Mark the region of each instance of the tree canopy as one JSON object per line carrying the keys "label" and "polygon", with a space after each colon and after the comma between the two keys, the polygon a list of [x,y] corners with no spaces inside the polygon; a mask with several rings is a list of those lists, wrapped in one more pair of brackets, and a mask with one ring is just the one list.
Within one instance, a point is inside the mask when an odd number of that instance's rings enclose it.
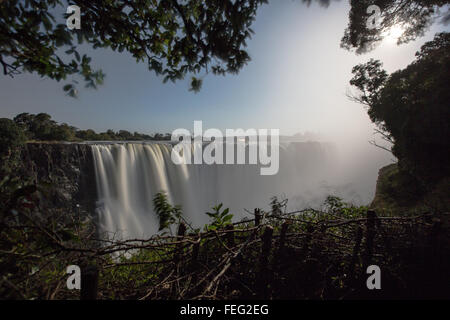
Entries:
{"label": "tree canopy", "polygon": [[[4,119],[4,131],[10,130],[12,133],[16,127],[21,131],[23,139],[41,141],[132,141],[155,140],[170,140],[172,135],[168,133],[164,134],[158,133],[151,135],[136,132],[132,133],[126,130],[120,130],[116,132],[110,129],[105,132],[98,133],[91,129],[81,130],[65,123],[59,124],[51,118],[50,114],[42,113],[36,114],[22,113],[14,117],[13,121],[8,119]],[[10,139],[11,135],[4,134],[6,140]],[[7,129],[11,127],[12,129]]]}
{"label": "tree canopy", "polygon": [[[94,68],[90,57],[79,52],[79,45],[84,43],[94,48],[109,48],[114,51],[127,52],[138,62],[145,62],[148,69],[163,77],[163,81],[176,81],[191,75],[191,91],[200,91],[204,74],[210,72],[217,75],[236,74],[251,60],[245,48],[252,33],[251,25],[256,16],[257,9],[268,0],[119,0],[115,1],[63,0],[9,0],[0,2],[0,63],[4,75],[13,76],[22,72],[32,72],[59,81],[65,81],[64,90],[69,96],[77,96],[77,83],[81,77],[86,87],[95,88],[104,82],[105,73]],[[434,20],[443,6],[449,4],[450,0],[350,0],[349,24],[341,43],[343,48],[361,53],[371,50],[385,35],[386,31],[394,25],[401,25],[405,30],[398,43],[408,42],[421,35]],[[69,5],[79,6],[81,13],[81,29],[69,30],[60,17]],[[369,16],[367,7],[374,4],[381,8],[381,27],[376,29],[368,29],[366,23]],[[325,8],[332,0],[300,0],[304,4],[318,3]],[[66,19],[71,14],[64,14]]]}
{"label": "tree canopy", "polygon": [[378,125],[380,132],[388,139],[394,143],[392,150],[402,167],[426,183],[432,182],[439,178],[450,174],[450,155],[444,150],[450,150],[450,129],[448,121],[450,114],[448,103],[450,96],[448,85],[450,77],[450,33],[440,33],[435,36],[434,40],[423,45],[420,51],[416,53],[416,60],[406,68],[388,75],[382,68],[381,62],[372,60],[367,63],[356,66],[353,70],[354,76],[350,83],[358,89],[360,93],[354,97],[357,101],[368,106],[368,113],[372,121]]}
{"label": "tree canopy", "polygon": [[[60,0],[26,1],[11,0],[0,2],[0,59],[4,74],[12,76],[21,71],[36,72],[40,75],[59,81],[77,75],[82,77],[87,87],[95,87],[103,82],[104,75],[101,70],[94,70],[91,65],[91,58],[78,52],[77,44],[86,43],[94,48],[109,48],[115,51],[127,51],[139,62],[146,62],[148,69],[163,77],[164,81],[182,79],[188,74],[192,74],[191,90],[198,91],[203,81],[196,76],[203,71],[221,75],[237,72],[251,59],[244,48],[253,31],[250,27],[255,17],[257,8],[267,0],[241,0],[237,1],[225,0],[162,0],[104,1],[78,0],[64,1]],[[81,10],[81,29],[69,30],[64,23],[57,23],[55,12],[66,9],[69,4],[78,6]],[[74,83],[67,83],[63,89],[73,96],[77,93]]]}
{"label": "tree canopy", "polygon": [[[0,118],[0,158],[9,155],[10,151],[15,148],[21,145],[25,142],[25,136],[23,132],[17,124],[13,121],[9,119],[5,118]],[[3,163],[3,158],[2,161]]]}
{"label": "tree canopy", "polygon": [[[449,12],[443,13],[444,6],[450,3],[450,0],[350,0],[351,8],[349,14],[349,21],[348,26],[341,41],[341,47],[350,50],[355,50],[357,54],[365,53],[373,49],[386,35],[389,29],[396,26],[402,29],[402,34],[398,40],[398,44],[406,43],[424,35],[429,26],[440,16],[444,22],[448,22],[449,16]],[[367,23],[368,19],[373,13],[367,12],[368,6],[375,5],[380,8],[379,27],[375,28],[367,28]]]}

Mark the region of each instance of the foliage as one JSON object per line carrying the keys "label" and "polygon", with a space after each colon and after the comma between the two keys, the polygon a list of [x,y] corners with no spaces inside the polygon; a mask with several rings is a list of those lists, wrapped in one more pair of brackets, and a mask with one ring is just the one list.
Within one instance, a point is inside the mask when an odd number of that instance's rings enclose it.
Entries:
{"label": "foliage", "polygon": [[[443,259],[450,240],[448,236],[448,216],[434,215],[431,221],[427,215],[407,218],[378,217],[370,230],[366,216],[367,208],[354,207],[331,195],[325,202],[326,211],[308,209],[297,212],[268,211],[263,213],[266,218],[263,224],[255,226],[252,219],[235,223],[231,229],[213,227],[219,216],[223,221],[228,212],[219,205],[214,208],[212,224],[206,227],[204,232],[196,231],[183,237],[158,235],[145,239],[102,239],[98,241],[91,238],[92,233],[72,212],[52,211],[45,215],[37,214],[42,210],[35,202],[19,201],[15,215],[2,216],[0,269],[3,277],[0,281],[0,297],[12,299],[77,299],[79,291],[65,289],[67,265],[95,264],[100,271],[98,298],[103,299],[278,299],[325,299],[446,297],[447,260]],[[366,290],[366,266],[370,263],[378,265],[383,269],[383,290],[377,292]],[[164,194],[160,193],[157,200],[159,211],[173,215],[173,208]],[[268,249],[264,247],[264,229],[269,227],[274,231]],[[166,224],[182,222],[169,218]],[[372,245],[366,240],[373,237]]]}
{"label": "foliage", "polygon": [[[88,234],[92,234],[91,225],[82,220],[79,212],[71,212],[71,208],[48,208],[43,199],[48,198],[51,186],[35,180],[29,175],[23,172],[20,143],[25,142],[25,137],[21,128],[11,120],[6,121],[2,119],[0,123],[8,125],[0,128],[9,130],[1,134],[2,139],[9,137],[15,132],[13,143],[9,143],[8,154],[0,161],[0,298],[5,299],[52,299],[61,292],[65,284],[65,269],[68,265],[80,263],[82,260],[76,251],[64,252],[65,245],[91,246]],[[19,135],[19,140],[15,139]]]}
{"label": "foliage", "polygon": [[275,196],[271,198],[270,205],[273,213],[277,214],[281,214],[281,213],[286,211],[287,204],[288,200],[286,199],[285,199],[281,201],[278,199],[279,198]]}
{"label": "foliage", "polygon": [[159,218],[159,231],[166,229],[169,229],[171,225],[175,223],[180,221],[181,217],[181,207],[177,205],[178,206],[172,206],[168,201],[166,193],[162,192],[158,192],[155,196],[153,200],[154,207],[155,211]]}
{"label": "foliage", "polygon": [[[141,299],[246,299],[254,298],[295,299],[338,299],[432,297],[444,297],[448,263],[443,260],[450,239],[446,236],[445,217],[436,215],[434,224],[425,223],[427,216],[404,218],[377,216],[371,228],[367,219],[367,208],[353,206],[331,195],[325,203],[326,212],[309,209],[296,213],[285,213],[264,212],[265,222],[257,227],[250,221],[236,222],[231,230],[206,228],[204,232],[188,234],[182,240],[178,237],[148,239],[136,246],[139,250],[131,256],[124,255],[117,261],[111,261],[103,268],[100,294],[102,298]],[[382,267],[384,283],[382,291],[370,290],[365,286],[367,277],[366,268],[370,263]],[[267,226],[273,229],[274,235],[270,242],[269,250],[273,253],[267,253],[263,247],[264,230]],[[432,228],[436,236],[431,245],[429,236]],[[284,245],[280,244],[284,228],[286,237]],[[230,230],[235,233],[230,241]],[[266,290],[260,283],[266,281]],[[373,237],[372,245],[367,240]],[[435,229],[440,224],[443,229]],[[215,211],[220,212],[219,205]]]}
{"label": "foliage", "polygon": [[212,220],[212,221],[209,225],[205,225],[204,229],[207,231],[210,230],[215,230],[222,229],[231,223],[233,216],[233,215],[229,213],[229,208],[223,209],[221,212],[221,209],[223,206],[222,202],[218,205],[213,207],[213,212],[206,212],[206,216],[207,214]]}
{"label": "foliage", "polygon": [[[197,0],[182,1],[176,0],[152,1],[147,0],[129,1],[104,1],[100,4],[87,0],[75,0],[71,1],[53,0],[40,1],[30,0],[24,1],[13,0],[0,2],[0,59],[4,74],[13,76],[23,71],[36,73],[58,81],[66,80],[68,76],[81,76],[87,87],[96,87],[103,82],[104,75],[101,70],[94,70],[91,65],[91,58],[79,52],[78,45],[85,43],[95,48],[107,48],[120,52],[125,51],[131,54],[137,62],[146,62],[148,69],[164,77],[163,81],[184,79],[186,74],[198,74],[203,71],[221,75],[237,73],[250,59],[248,53],[243,49],[252,32],[251,25],[255,17],[258,7],[268,1],[264,0],[228,1],[218,0],[205,1]],[[81,29],[69,30],[65,24],[60,23],[56,12],[66,9],[69,4],[81,7]],[[73,82],[65,85],[63,90],[72,96],[76,96],[77,90]],[[201,80],[193,78],[192,91],[200,90]]]}
{"label": "foliage", "polygon": [[366,105],[372,105],[376,103],[379,96],[381,90],[386,82],[388,75],[386,71],[381,69],[382,65],[380,61],[371,59],[370,61],[365,64],[361,64],[356,66],[352,69],[353,77],[349,83],[359,89],[361,93],[360,97],[358,97],[358,101]]}
{"label": "foliage", "polygon": [[[32,0],[1,1],[0,10],[0,61],[5,75],[14,76],[22,72],[30,72],[59,81],[69,81],[62,88],[70,97],[78,96],[77,78],[81,77],[86,87],[95,88],[103,83],[105,75],[102,71],[93,69],[90,57],[80,52],[79,47],[83,43],[94,48],[108,48],[114,51],[130,53],[137,62],[145,62],[150,70],[163,77],[163,81],[176,81],[191,75],[190,91],[199,92],[204,78],[199,74],[211,72],[216,75],[237,74],[250,60],[250,56],[244,49],[253,32],[251,28],[258,8],[268,0],[223,1],[177,0],[151,1],[147,0],[131,1],[110,1],[96,4],[86,0],[75,0],[71,1],[55,0],[38,1]],[[398,43],[406,43],[422,35],[449,1],[445,0],[352,0],[348,26],[340,45],[349,50],[356,49],[357,53],[367,52],[382,40],[388,30],[394,25],[403,27],[404,31]],[[79,6],[81,11],[81,29],[69,30],[62,21],[70,15],[58,13],[66,10],[68,4]],[[365,11],[373,3],[381,8],[381,28],[370,30],[365,26],[370,15]],[[315,0],[325,8],[330,4],[330,0]],[[301,0],[308,5],[313,0]],[[448,12],[443,19],[448,22]]]}
{"label": "foliage", "polygon": [[[350,50],[355,50],[359,54],[372,50],[386,35],[393,26],[403,28],[403,32],[398,40],[398,44],[407,43],[423,35],[439,14],[440,9],[444,10],[446,5],[450,3],[448,0],[350,0],[351,8],[349,15],[349,22],[341,42],[341,47]],[[367,22],[372,13],[367,13],[367,8],[372,5],[377,5],[381,11],[381,15],[380,20],[381,24],[379,28],[371,29],[367,28]],[[448,11],[444,16],[444,21],[448,21],[449,17]]]}
{"label": "foliage", "polygon": [[15,122],[9,119],[4,118],[0,118],[0,158],[3,158],[3,156],[7,156],[11,153],[11,149],[14,149],[22,145],[25,141],[25,136],[23,132],[19,126],[17,126]]}
{"label": "foliage", "polygon": [[35,115],[27,113],[21,113],[14,118],[14,122],[21,127],[25,134],[28,140],[49,140],[72,141],[75,137],[75,132],[76,128],[72,127],[67,124],[58,125],[55,121],[51,119],[51,116],[45,113],[40,113]]}
{"label": "foliage", "polygon": [[417,182],[417,179],[415,178],[405,170],[400,170],[397,164],[392,164],[380,169],[377,183],[376,194],[371,206],[380,210],[388,210],[396,212],[403,215],[409,215],[414,214],[410,211],[416,211],[417,205],[421,203],[422,196],[425,192]]}
{"label": "foliage", "polygon": [[[65,210],[57,209],[46,210],[45,214],[38,201],[39,195],[43,190],[39,188],[22,187],[15,190],[15,194],[20,196],[15,199],[14,203],[9,203],[5,207],[2,203],[0,222],[1,226],[0,257],[0,267],[2,278],[0,282],[0,296],[4,299],[53,299],[65,290],[66,274],[65,270],[68,265],[76,264],[81,265],[87,261],[75,251],[65,251],[65,246],[73,246],[87,248],[91,245],[88,235],[92,235],[91,224],[76,218],[76,213]],[[62,294],[70,296],[75,293],[66,292]]]}
{"label": "foliage", "polygon": [[345,218],[350,219],[365,216],[368,210],[367,206],[355,206],[351,204],[345,202],[340,198],[336,196],[328,195],[324,203],[325,211],[329,217],[336,216],[340,218]]}
{"label": "foliage", "polygon": [[51,116],[45,113],[34,114],[22,113],[14,117],[14,122],[22,129],[23,133],[27,140],[44,141],[131,141],[154,140],[170,140],[171,136],[169,133],[165,134],[156,133],[154,136],[136,132],[132,133],[125,130],[115,131],[110,129],[105,132],[97,133],[93,129],[80,130],[65,123],[59,124],[51,118]]}
{"label": "foliage", "polygon": [[354,76],[350,83],[357,88],[361,93],[353,99],[368,106],[368,113],[372,121],[378,125],[380,134],[393,143],[392,153],[399,159],[400,169],[407,171],[424,185],[434,184],[439,178],[450,174],[450,155],[442,150],[450,150],[449,140],[450,132],[447,119],[450,119],[450,111],[448,107],[450,99],[450,94],[448,87],[450,76],[450,33],[440,33],[431,41],[426,43],[416,55],[416,60],[406,68],[389,75],[381,68],[381,63],[373,60],[366,64],[356,66],[353,70]]}

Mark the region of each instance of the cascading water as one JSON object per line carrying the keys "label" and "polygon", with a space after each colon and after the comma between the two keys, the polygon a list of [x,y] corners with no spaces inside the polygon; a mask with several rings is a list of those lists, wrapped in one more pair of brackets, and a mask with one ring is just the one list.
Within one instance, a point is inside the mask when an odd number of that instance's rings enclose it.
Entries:
{"label": "cascading water", "polygon": [[[235,218],[240,219],[247,215],[244,209],[267,208],[271,197],[276,196],[289,198],[289,208],[294,209],[320,205],[328,194],[333,193],[330,186],[341,183],[333,180],[337,162],[336,151],[332,144],[309,142],[280,143],[279,166],[278,174],[271,176],[260,176],[259,165],[240,165],[174,164],[171,159],[172,145],[163,143],[131,143],[95,144],[91,146],[95,165],[98,196],[97,208],[101,230],[114,233],[121,237],[144,237],[156,233],[158,229],[158,219],[154,211],[152,199],[157,192],[166,191],[170,203],[181,205],[186,219],[198,227],[208,222],[205,212],[218,203],[223,203],[225,207],[229,207]],[[354,190],[342,190],[339,195],[355,202],[370,198],[370,195],[362,195]]]}

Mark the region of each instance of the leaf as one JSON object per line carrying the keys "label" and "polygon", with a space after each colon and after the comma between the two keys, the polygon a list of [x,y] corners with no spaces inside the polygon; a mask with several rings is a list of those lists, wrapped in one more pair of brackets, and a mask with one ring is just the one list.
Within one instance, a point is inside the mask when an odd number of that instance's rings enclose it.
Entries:
{"label": "leaf", "polygon": [[77,97],[78,91],[76,89],[72,88],[68,93],[69,96],[75,98]]}
{"label": "leaf", "polygon": [[42,20],[45,30],[47,30],[47,31],[51,29],[52,25],[48,17],[44,15],[43,17],[42,15]]}
{"label": "leaf", "polygon": [[189,90],[189,91],[193,91],[194,93],[198,93],[201,89],[203,81],[200,79],[193,77],[192,76],[191,82],[191,86]]}
{"label": "leaf", "polygon": [[216,217],[216,214],[214,213],[206,212],[206,213],[209,217],[214,218]]}

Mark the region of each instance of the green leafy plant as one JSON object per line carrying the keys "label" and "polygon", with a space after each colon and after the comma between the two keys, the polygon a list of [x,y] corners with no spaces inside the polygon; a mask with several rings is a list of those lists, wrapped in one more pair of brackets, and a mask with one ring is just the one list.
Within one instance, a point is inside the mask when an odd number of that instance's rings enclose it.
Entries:
{"label": "green leafy plant", "polygon": [[281,214],[286,211],[288,199],[284,199],[280,201],[277,196],[275,196],[271,198],[271,200],[270,205],[272,210],[272,214],[277,215]]}
{"label": "green leafy plant", "polygon": [[182,212],[181,210],[181,206],[175,205],[177,206],[173,206],[168,202],[167,196],[165,192],[160,192],[155,195],[153,202],[155,211],[159,218],[159,231],[166,229],[170,230],[170,226],[178,221],[178,223],[181,219]]}
{"label": "green leafy plant", "polygon": [[342,199],[336,196],[328,195],[324,203],[325,207],[326,207],[327,211],[336,212],[340,211],[345,205],[345,204]]}
{"label": "green leafy plant", "polygon": [[216,230],[221,229],[230,224],[231,224],[232,219],[233,215],[229,213],[229,208],[225,208],[222,212],[221,209],[223,205],[221,202],[219,205],[213,207],[214,212],[206,212],[206,216],[207,214],[211,219],[212,217],[212,221],[209,225],[205,225],[205,229],[206,231],[211,230]]}
{"label": "green leafy plant", "polygon": [[345,202],[340,198],[336,196],[328,195],[324,203],[325,212],[330,215],[337,216],[341,218],[345,218],[349,219],[363,217],[366,215],[368,208],[365,206],[355,206],[351,204]]}

